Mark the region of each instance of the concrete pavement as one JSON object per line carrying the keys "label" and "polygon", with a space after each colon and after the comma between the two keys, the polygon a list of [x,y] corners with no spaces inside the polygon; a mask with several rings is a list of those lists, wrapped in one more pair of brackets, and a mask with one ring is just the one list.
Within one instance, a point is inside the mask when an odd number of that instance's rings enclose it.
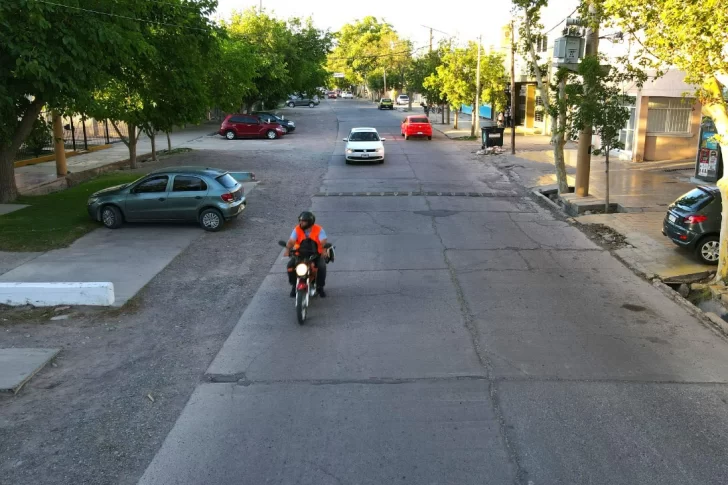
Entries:
{"label": "concrete pavement", "polygon": [[301,484],[474,483],[713,484],[728,480],[724,457],[728,439],[727,415],[728,343],[567,223],[533,203],[524,190],[487,161],[472,155],[470,146],[436,135],[433,141],[405,141],[397,135],[399,115],[379,112],[370,104],[337,100],[330,105],[339,119],[337,141],[353,126],[375,126],[388,138],[385,164],[350,168],[343,163],[341,141],[334,146],[321,192],[400,190],[492,190],[493,197],[446,196],[314,196],[310,204],[337,249],[337,261],[331,265],[327,300],[314,300],[306,326],[297,325],[281,262],[275,264],[206,373],[208,382],[199,385],[139,484],[260,483]]}

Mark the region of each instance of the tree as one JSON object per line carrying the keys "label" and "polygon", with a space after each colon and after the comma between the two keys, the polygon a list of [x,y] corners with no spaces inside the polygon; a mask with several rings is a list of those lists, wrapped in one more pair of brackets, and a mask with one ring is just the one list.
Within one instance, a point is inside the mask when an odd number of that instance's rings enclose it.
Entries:
{"label": "tree", "polygon": [[237,36],[229,35],[224,31],[224,35],[218,34],[216,54],[212,57],[210,68],[207,74],[206,84],[211,106],[217,107],[226,112],[235,112],[242,106],[243,100],[252,97],[257,88],[255,87],[254,80],[258,75],[259,64],[256,58],[257,54],[253,45]]}
{"label": "tree", "polygon": [[[681,0],[646,0],[639,2],[624,0],[604,0],[602,6],[605,15],[625,31],[639,45],[635,57],[641,67],[653,67],[661,71],[670,66],[686,72],[685,82],[696,85],[695,94],[703,106],[703,112],[712,118],[718,133],[718,138],[724,158],[728,155],[728,103],[726,95],[726,83],[728,79],[728,55],[726,33],[728,29],[728,11],[723,0],[707,0],[696,2]],[[724,174],[717,184],[721,193],[723,212],[720,239],[720,254],[716,280],[728,281],[728,170],[724,170]]]}
{"label": "tree", "polygon": [[496,113],[504,111],[507,103],[507,97],[505,89],[509,79],[505,69],[505,57],[502,53],[494,52],[491,52],[481,57],[481,88],[480,99],[486,104],[490,105],[494,113]]}
{"label": "tree", "polygon": [[[138,55],[113,71],[108,81],[97,90],[89,109],[97,116],[109,118],[118,134],[129,149],[130,166],[135,169],[137,143],[142,130],[151,138],[154,152],[154,133],[160,129],[168,131],[174,126],[202,120],[207,102],[207,91],[203,81],[206,75],[207,63],[214,46],[214,26],[208,18],[216,6],[216,0],[200,0],[190,3],[179,0],[169,0],[164,2],[150,2],[146,18],[153,21],[139,25],[144,44]],[[124,138],[119,122],[127,123],[128,136]]]}
{"label": "tree", "polygon": [[600,66],[600,57],[596,55],[587,55],[581,62],[578,69],[578,73],[582,78],[582,83],[573,83],[569,88],[569,99],[578,107],[571,121],[571,133],[575,135],[587,127],[592,127],[595,134],[599,136],[600,142],[600,147],[592,152],[596,155],[604,154],[605,158],[606,189],[605,194],[605,214],[610,212],[609,183],[609,159],[611,150],[623,148],[620,138],[620,132],[629,119],[629,112],[625,106],[626,102],[619,85],[623,79],[612,67]]}
{"label": "tree", "polygon": [[79,100],[88,98],[89,94],[108,77],[115,66],[122,65],[138,54],[144,41],[137,22],[122,17],[145,18],[148,2],[144,0],[128,0],[122,3],[111,0],[96,0],[92,9],[107,12],[115,12],[116,17],[79,12],[79,0],[66,0],[63,6],[29,0],[3,0],[0,4],[0,203],[11,202],[18,196],[14,173],[14,156],[29,134],[43,107],[65,109]]}
{"label": "tree", "polygon": [[448,102],[455,111],[454,128],[458,130],[459,118],[459,110],[462,105],[472,101],[474,97],[472,86],[473,83],[471,78],[474,77],[474,71],[471,72],[471,67],[468,62],[467,50],[463,48],[454,48],[444,53],[442,60],[442,65],[437,67],[437,75],[436,79],[428,80],[428,86],[439,86],[440,90],[442,96],[447,98]]}
{"label": "tree", "polygon": [[[548,0],[513,0],[514,5],[523,15],[520,33],[522,40],[521,49],[529,59],[529,65],[536,79],[538,88],[545,110],[549,114],[552,133],[551,134],[559,195],[569,191],[564,155],[565,135],[567,130],[568,104],[566,97],[566,87],[571,75],[569,71],[563,68],[558,69],[554,76],[556,83],[552,87],[548,74],[548,66],[542,64],[535,45],[542,27],[540,23],[540,9],[548,4]],[[552,97],[550,90],[555,93]]]}

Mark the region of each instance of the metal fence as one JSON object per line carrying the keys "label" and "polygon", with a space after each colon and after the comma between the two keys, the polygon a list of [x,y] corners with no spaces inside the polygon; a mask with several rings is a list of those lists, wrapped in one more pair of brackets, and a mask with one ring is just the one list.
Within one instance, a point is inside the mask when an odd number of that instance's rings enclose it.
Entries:
{"label": "metal fence", "polygon": [[[62,117],[65,150],[82,151],[88,150],[93,147],[120,142],[121,138],[110,121],[91,118],[81,114]],[[54,154],[54,146],[52,132],[52,116],[50,112],[42,112],[40,116],[46,121],[48,135],[31,136],[21,147],[16,154],[15,159],[17,161]],[[128,137],[128,126],[124,123],[117,123],[119,130],[124,137]]]}

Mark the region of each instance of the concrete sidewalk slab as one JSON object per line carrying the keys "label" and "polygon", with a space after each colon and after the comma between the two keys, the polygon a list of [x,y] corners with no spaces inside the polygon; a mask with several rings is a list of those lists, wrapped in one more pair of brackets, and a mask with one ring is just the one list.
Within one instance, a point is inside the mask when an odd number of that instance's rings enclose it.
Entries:
{"label": "concrete sidewalk slab", "polygon": [[12,306],[19,306],[30,305],[38,307],[45,307],[61,305],[90,306],[111,306],[114,302],[114,288],[112,283],[108,282],[36,282],[32,283],[0,282],[0,304]]}
{"label": "concrete sidewalk slab", "polygon": [[29,206],[28,205],[20,204],[0,204],[0,215],[3,215],[11,213],[24,208]]}
{"label": "concrete sidewalk slab", "polygon": [[1,275],[0,282],[90,282],[109,281],[113,283],[115,290],[115,306],[122,306],[163,269],[194,240],[202,236],[203,232],[198,226],[150,225],[128,225],[118,230],[98,229],[77,240],[70,247],[48,252]]}
{"label": "concrete sidewalk slab", "polygon": [[5,349],[0,349],[0,392],[8,392],[17,393],[23,385],[27,382],[59,353],[61,349],[35,348],[9,348]]}

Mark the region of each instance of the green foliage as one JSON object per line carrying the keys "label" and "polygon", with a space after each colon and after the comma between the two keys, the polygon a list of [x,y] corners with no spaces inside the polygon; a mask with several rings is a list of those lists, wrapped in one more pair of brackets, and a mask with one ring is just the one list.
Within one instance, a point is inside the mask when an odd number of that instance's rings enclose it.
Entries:
{"label": "green foliage", "polygon": [[347,87],[354,84],[367,84],[373,90],[382,88],[385,68],[388,87],[402,87],[406,80],[406,73],[411,61],[412,47],[410,42],[400,38],[391,25],[385,22],[381,22],[374,17],[368,16],[351,24],[345,24],[335,36],[336,46],[328,58],[327,69],[329,73],[340,72],[344,73],[346,77],[335,81],[336,86]]}
{"label": "green foliage", "polygon": [[33,154],[37,157],[41,155],[45,148],[52,147],[53,141],[51,126],[45,119],[44,117],[40,116],[35,121],[31,131],[25,141],[26,147],[31,150]]}
{"label": "green foliage", "polygon": [[574,110],[571,119],[571,129],[572,135],[589,126],[593,127],[594,131],[600,138],[600,147],[596,150],[596,154],[608,153],[612,149],[623,148],[619,138],[620,132],[629,119],[629,111],[625,106],[628,100],[617,85],[619,78],[614,69],[600,65],[600,56],[589,55],[584,58],[579,65],[578,72],[584,82],[579,84],[574,83],[570,86],[569,101],[579,108]]}

